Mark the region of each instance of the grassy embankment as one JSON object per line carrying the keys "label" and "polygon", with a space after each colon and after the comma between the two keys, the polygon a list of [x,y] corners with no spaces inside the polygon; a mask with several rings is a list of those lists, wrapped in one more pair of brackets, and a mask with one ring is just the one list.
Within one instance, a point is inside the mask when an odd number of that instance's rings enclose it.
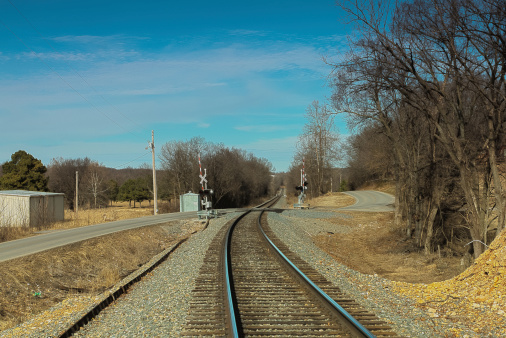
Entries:
{"label": "grassy embankment", "polygon": [[[65,300],[73,300],[86,303],[91,299],[110,287],[148,261],[154,256],[180,240],[203,228],[201,221],[189,220],[191,221],[176,221],[165,224],[134,229],[100,237],[0,263],[0,331],[10,328],[36,315]],[[8,229],[2,233],[9,235],[11,239],[35,235],[37,230],[58,230],[144,216],[152,214],[152,207],[128,208],[128,204],[118,204],[111,208],[80,211],[77,220],[72,213],[66,212],[66,221],[53,224],[43,229]]]}

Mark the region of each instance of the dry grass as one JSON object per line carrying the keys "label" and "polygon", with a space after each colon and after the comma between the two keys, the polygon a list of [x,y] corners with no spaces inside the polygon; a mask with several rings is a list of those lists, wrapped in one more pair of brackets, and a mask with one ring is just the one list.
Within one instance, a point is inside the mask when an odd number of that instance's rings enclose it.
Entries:
{"label": "dry grass", "polygon": [[374,190],[383,192],[388,193],[392,195],[395,195],[395,185],[393,182],[385,181],[377,181],[373,182],[370,182],[364,186],[360,187],[359,191],[360,190]]}
{"label": "dry grass", "polygon": [[[305,204],[310,206],[312,209],[313,207],[320,208],[324,208],[328,207],[333,208],[339,208],[344,207],[355,204],[355,199],[349,195],[339,192],[334,192],[332,193],[328,193],[322,196],[310,199],[306,199]],[[287,207],[293,207],[293,204],[298,203],[298,197],[293,195],[287,195],[286,200]]]}
{"label": "dry grass", "polygon": [[355,198],[346,194],[339,192],[332,193],[328,193],[322,196],[312,199],[308,200],[307,202],[311,207],[320,208],[340,208],[352,205],[356,202]]}
{"label": "dry grass", "polygon": [[65,210],[65,221],[51,224],[48,228],[51,229],[64,229],[90,225],[103,223],[113,221],[135,218],[152,215],[153,213],[153,208],[146,205],[145,207],[129,208],[127,202],[120,203],[114,203],[112,207],[96,209],[89,209],[79,210],[77,217],[75,212],[69,210]]}
{"label": "dry grass", "polygon": [[[352,217],[348,218],[337,217],[328,221],[337,225],[350,227],[351,231],[345,234],[321,234],[313,238],[317,245],[340,262],[355,270],[368,274],[377,274],[392,280],[418,283],[423,282],[427,283],[444,280],[452,277],[461,272],[465,266],[461,266],[461,257],[440,257],[437,253],[427,256],[409,241],[405,241],[401,232],[393,227],[393,213],[377,212],[378,213],[352,211],[339,211]],[[323,209],[335,209],[354,204],[356,199],[343,193],[331,193],[308,201],[312,208]],[[390,193],[391,186],[383,185],[383,191]],[[379,190],[377,186],[368,188]]]}
{"label": "dry grass", "polygon": [[203,229],[203,223],[192,221],[176,221],[170,223],[170,232],[168,224],[135,229],[92,239],[5,262],[0,263],[0,331],[12,327],[66,299],[79,295],[95,295],[107,289],[151,259],[155,255],[179,240],[189,236],[192,232]]}
{"label": "dry grass", "polygon": [[[366,274],[377,274],[392,280],[419,283],[423,282],[427,283],[444,280],[452,277],[461,272],[465,266],[461,266],[461,257],[440,257],[437,253],[427,256],[415,245],[410,241],[406,240],[401,232],[393,227],[393,213],[383,212],[376,212],[340,211],[340,213],[349,215],[349,218],[337,217],[327,221],[338,226],[348,226],[351,231],[347,233],[321,233],[313,238],[315,244],[328,253],[335,259],[351,268]],[[312,208],[321,209],[336,209],[354,204],[356,199],[344,193],[331,193],[308,201]],[[383,185],[384,191],[389,192],[390,187]],[[292,201],[286,203],[290,206]]]}
{"label": "dry grass", "polygon": [[296,203],[297,203],[297,197],[292,194],[287,194],[286,199],[286,207],[293,207],[293,204]]}
{"label": "dry grass", "polygon": [[417,283],[429,283],[449,279],[462,272],[465,266],[461,266],[461,259],[457,257],[440,257],[437,253],[426,255],[410,241],[406,241],[400,232],[393,228],[393,213],[354,212],[342,212],[353,217],[350,218],[334,218],[329,222],[350,227],[351,231],[347,233],[321,234],[314,237],[314,241],[320,248],[328,253],[335,259],[353,269],[366,274],[377,274],[390,280]]}
{"label": "dry grass", "polygon": [[33,234],[33,230],[29,228],[23,227],[0,227],[0,243],[17,239],[31,236]]}
{"label": "dry grass", "polygon": [[119,202],[110,207],[97,209],[85,209],[79,210],[78,215],[74,212],[70,210],[65,210],[64,221],[60,222],[56,222],[43,227],[30,228],[24,227],[0,227],[0,242],[8,241],[31,236],[40,231],[46,231],[67,229],[91,225],[114,221],[148,216],[153,214],[153,208],[146,203],[144,207],[130,208],[127,202]]}

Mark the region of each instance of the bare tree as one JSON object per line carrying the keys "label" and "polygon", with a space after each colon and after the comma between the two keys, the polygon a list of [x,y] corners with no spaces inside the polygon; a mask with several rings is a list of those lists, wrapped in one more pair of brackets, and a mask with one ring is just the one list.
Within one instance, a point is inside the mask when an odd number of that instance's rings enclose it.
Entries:
{"label": "bare tree", "polygon": [[198,156],[200,154],[203,171],[207,169],[207,175],[208,187],[214,191],[213,202],[214,207],[233,207],[246,205],[256,198],[264,196],[269,193],[272,166],[267,160],[258,158],[239,149],[230,149],[221,144],[213,144],[205,142],[203,138],[194,138],[188,141],[176,141],[165,144],[162,148],[160,157],[165,173],[162,191],[165,196],[171,196],[176,198],[181,194],[191,191],[197,192],[202,188],[200,184]]}
{"label": "bare tree", "polygon": [[506,117],[506,52],[506,28],[505,24],[506,16],[506,3],[502,0],[467,0],[463,6],[462,15],[458,18],[459,31],[464,37],[466,42],[470,44],[473,52],[471,56],[457,54],[459,64],[462,68],[463,75],[471,85],[471,90],[481,97],[485,108],[483,112],[486,120],[485,142],[484,147],[487,151],[494,191],[495,207],[498,211],[498,217],[496,235],[500,233],[505,226],[506,214],[506,201],[505,192],[501,182],[500,173],[498,167],[498,153],[506,144],[506,140],[504,136]]}
{"label": "bare tree", "polygon": [[190,191],[198,192],[199,188],[199,176],[198,157],[199,153],[205,154],[207,150],[207,146],[203,138],[193,138],[188,141],[175,141],[169,142],[163,145],[160,152],[160,158],[162,166],[166,173],[163,177],[166,181],[161,185],[175,197]]}
{"label": "bare tree", "polygon": [[105,167],[101,166],[96,162],[91,162],[87,169],[85,173],[85,181],[87,193],[91,195],[92,200],[90,200],[90,205],[93,201],[93,207],[97,209],[97,200],[99,203],[101,198],[104,199],[106,198],[105,193],[108,189],[104,179],[105,179]]}
{"label": "bare tree", "polygon": [[[76,184],[75,180],[76,176],[74,172],[78,171],[83,174],[79,176],[79,185],[82,185],[84,174],[92,161],[88,158],[81,159],[73,159],[53,158],[48,168],[49,186],[50,191],[64,193],[66,206],[70,209],[73,210],[75,203],[75,190]],[[80,203],[84,202],[83,196],[80,196]]]}
{"label": "bare tree", "polygon": [[[504,60],[498,51],[504,51],[504,17],[499,15],[492,25],[491,9],[499,9],[499,2],[493,0],[453,1],[426,0],[398,3],[392,17],[386,18],[387,11],[378,10],[374,1],[346,1],[343,6],[360,28],[361,38],[355,45],[361,52],[354,65],[362,64],[377,70],[373,79],[364,77],[360,80],[370,87],[393,90],[402,100],[394,101],[414,109],[427,123],[433,150],[436,144],[443,148],[457,169],[461,188],[465,198],[469,229],[472,237],[475,256],[480,256],[491,225],[489,207],[491,191],[490,176],[494,181],[500,223],[504,221],[504,199],[497,173],[496,155],[498,138],[504,123],[502,100],[504,93]],[[488,58],[491,50],[495,51],[493,61]],[[433,195],[437,202],[439,192],[435,191]],[[479,47],[486,51],[487,55],[479,52]],[[484,157],[483,149],[488,149],[488,154]],[[488,39],[479,36],[493,37]]]}
{"label": "bare tree", "polygon": [[305,116],[307,121],[304,127],[303,135],[299,136],[298,149],[296,157],[300,160],[306,158],[307,172],[311,183],[309,186],[311,191],[313,188],[317,195],[323,194],[330,189],[330,181],[326,185],[326,178],[330,176],[330,170],[338,158],[338,150],[339,142],[338,135],[335,129],[334,120],[334,116],[328,106],[313,100],[312,104],[307,107]]}

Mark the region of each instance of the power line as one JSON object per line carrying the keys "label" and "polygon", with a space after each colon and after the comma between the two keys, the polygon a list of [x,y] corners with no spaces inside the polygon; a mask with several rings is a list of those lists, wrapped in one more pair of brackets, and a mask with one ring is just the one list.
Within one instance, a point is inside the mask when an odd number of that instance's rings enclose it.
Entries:
{"label": "power line", "polygon": [[151,153],[151,150],[147,151],[149,152],[146,152],[142,155],[128,162],[116,167],[112,168],[113,169],[118,169],[124,167],[129,164]]}

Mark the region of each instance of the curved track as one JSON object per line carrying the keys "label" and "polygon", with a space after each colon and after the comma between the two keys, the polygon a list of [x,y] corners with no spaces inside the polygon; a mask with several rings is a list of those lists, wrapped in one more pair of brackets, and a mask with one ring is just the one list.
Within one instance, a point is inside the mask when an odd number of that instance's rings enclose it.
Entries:
{"label": "curved track", "polygon": [[[389,337],[396,336],[387,325],[344,294],[310,266],[290,251],[270,230],[266,222],[265,211],[280,211],[275,209],[263,208],[253,208],[222,228],[212,242],[207,252],[194,291],[186,324],[180,336],[214,337],[219,336],[242,337],[288,336],[335,337]],[[129,282],[94,307],[73,325],[61,334],[61,338],[71,336],[106,307],[111,304],[134,283],[141,280],[142,276],[151,271],[175,249],[177,244],[150,266],[145,269]]]}
{"label": "curved track", "polygon": [[[226,248],[211,247],[201,271],[201,276],[194,291],[194,300],[190,308],[189,319],[182,336],[259,336],[310,336],[355,337],[395,336],[389,327],[344,295],[321,275],[293,254],[272,234],[267,225],[263,225],[265,231],[259,227],[263,211],[259,215],[255,213],[247,213],[231,225],[225,238],[223,233],[216,238],[214,243]],[[217,271],[225,271],[225,275],[218,275]],[[232,276],[228,280],[228,272]]]}

